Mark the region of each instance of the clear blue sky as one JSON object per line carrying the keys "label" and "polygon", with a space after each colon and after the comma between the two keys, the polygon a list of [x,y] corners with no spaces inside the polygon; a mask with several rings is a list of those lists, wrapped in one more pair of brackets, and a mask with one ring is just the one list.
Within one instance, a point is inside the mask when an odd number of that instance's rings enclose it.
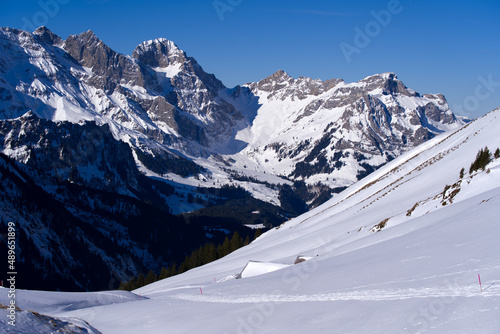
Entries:
{"label": "clear blue sky", "polygon": [[[422,93],[443,93],[455,113],[473,117],[478,117],[500,105],[500,1],[464,1],[392,0],[388,1],[264,0],[184,0],[180,1],[72,0],[10,1],[3,1],[0,16],[0,25],[27,29],[43,24],[63,38],[91,29],[108,45],[118,52],[130,55],[137,44],[145,40],[162,37],[172,40],[190,56],[194,56],[207,72],[213,73],[228,87],[262,79],[281,68],[294,77],[304,76],[323,79],[338,78],[353,82],[372,74],[392,71],[408,86]],[[380,13],[378,22],[373,13]]]}

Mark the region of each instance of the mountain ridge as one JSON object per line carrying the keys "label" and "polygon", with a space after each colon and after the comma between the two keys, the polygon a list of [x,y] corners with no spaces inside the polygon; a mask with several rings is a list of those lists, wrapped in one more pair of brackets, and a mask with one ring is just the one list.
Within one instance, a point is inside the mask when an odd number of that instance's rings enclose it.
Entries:
{"label": "mountain ridge", "polygon": [[[33,34],[3,27],[5,58],[11,62],[30,63],[25,75],[13,77],[7,69],[0,83],[0,96],[4,96],[0,105],[0,118],[15,118],[30,110],[47,119],[72,121],[93,120],[99,124],[108,123],[114,136],[132,146],[136,162],[148,173],[189,185],[213,186],[209,181],[217,177],[219,185],[235,183],[233,175],[250,173],[253,179],[274,183],[284,177],[292,182],[303,181],[310,187],[317,185],[330,188],[319,196],[330,196],[336,189],[345,187],[407,150],[441,132],[456,128],[466,123],[451,112],[444,96],[437,94],[420,94],[408,88],[392,73],[375,74],[349,84],[340,79],[322,80],[303,77],[295,79],[281,69],[258,82],[227,88],[212,74],[207,74],[194,58],[190,57],[173,42],[163,38],[153,39],[139,44],[130,56],[121,55],[107,46],[90,30],[63,40],[45,27],[40,27]],[[153,159],[185,161],[198,166],[199,173],[179,176],[179,170],[170,168],[171,163],[152,164]],[[9,52],[14,46],[30,54],[32,58],[21,58]],[[263,191],[259,185],[240,184],[256,196]],[[265,201],[279,205],[277,191]]]}
{"label": "mountain ridge", "polygon": [[[317,206],[400,155],[446,131],[453,131],[466,123],[451,112],[444,96],[437,94],[420,94],[406,87],[394,73],[375,74],[352,84],[339,79],[321,80],[303,77],[293,78],[282,70],[254,83],[228,88],[213,74],[206,73],[198,62],[170,41],[161,38],[140,43],[131,56],[116,53],[90,30],[62,39],[45,27],[40,27],[34,33],[8,28],[0,29],[0,151],[18,164],[45,193],[47,199],[66,207],[68,220],[78,226],[89,225],[89,233],[109,240],[109,248],[90,240],[94,254],[102,254],[101,265],[113,270],[108,276],[127,281],[127,276],[169,265],[205,242],[218,242],[226,236],[223,231],[249,233],[245,223],[270,228]],[[50,226],[57,225],[52,211],[42,202],[25,214],[18,204],[16,211],[25,231],[31,230],[36,241],[44,239],[34,226],[40,225],[39,211],[44,212]],[[61,271],[53,267],[54,274],[63,274],[65,282],[77,281],[77,288],[88,289],[93,281],[88,278],[76,281],[77,271]],[[159,247],[162,238],[175,246],[189,230],[193,239],[177,249]],[[42,268],[44,249],[51,248],[44,242],[30,248]],[[112,229],[121,231],[125,249],[113,238]],[[16,188],[19,180],[7,177],[4,187]],[[208,234],[218,217],[227,224]],[[66,245],[68,254],[77,254],[81,245]],[[54,229],[51,240],[62,240],[66,234]],[[150,221],[140,233],[141,214]],[[174,226],[161,227],[162,219]],[[231,201],[231,194],[239,196],[240,201]],[[82,261],[81,266],[88,266],[90,261]],[[126,261],[134,264],[127,270]],[[5,205],[13,205],[7,197]]]}

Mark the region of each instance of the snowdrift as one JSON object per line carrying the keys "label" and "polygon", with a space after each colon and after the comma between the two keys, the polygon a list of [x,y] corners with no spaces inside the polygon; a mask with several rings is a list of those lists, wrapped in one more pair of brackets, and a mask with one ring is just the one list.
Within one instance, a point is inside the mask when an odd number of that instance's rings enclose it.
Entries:
{"label": "snowdrift", "polygon": [[235,278],[246,278],[266,274],[278,270],[291,266],[290,265],[284,264],[267,262],[253,261],[249,261],[243,269]]}

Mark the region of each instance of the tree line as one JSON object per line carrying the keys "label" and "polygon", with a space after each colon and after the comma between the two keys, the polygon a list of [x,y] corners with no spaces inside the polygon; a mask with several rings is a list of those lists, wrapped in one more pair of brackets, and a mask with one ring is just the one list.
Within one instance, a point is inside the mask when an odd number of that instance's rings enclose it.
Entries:
{"label": "tree line", "polygon": [[[174,262],[167,267],[163,267],[158,274],[151,270],[146,274],[142,273],[126,282],[121,282],[119,289],[124,290],[131,291],[160,280],[183,273],[189,270],[211,262],[223,257],[240,248],[249,244],[251,241],[248,235],[244,240],[237,231],[229,238],[227,235],[223,243],[216,246],[214,243],[207,243],[191,252],[191,254],[187,255],[184,260],[179,266]],[[262,230],[258,229],[255,233],[253,240],[257,238],[262,234]]]}

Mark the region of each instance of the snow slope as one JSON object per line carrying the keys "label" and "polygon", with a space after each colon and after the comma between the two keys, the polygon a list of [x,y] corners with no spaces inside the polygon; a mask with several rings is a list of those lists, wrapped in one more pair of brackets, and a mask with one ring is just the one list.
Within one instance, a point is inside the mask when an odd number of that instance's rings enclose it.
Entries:
{"label": "snow slope", "polygon": [[[19,293],[17,306],[57,317],[81,318],[103,333],[305,333],[500,333],[500,260],[498,256],[500,229],[498,210],[500,206],[500,159],[493,160],[485,170],[469,174],[468,170],[478,151],[486,145],[493,151],[500,146],[500,108],[452,133],[440,135],[396,159],[319,207],[266,233],[251,244],[218,261],[134,291],[141,298],[119,303],[113,301],[66,308],[59,304],[73,305],[89,298],[89,294],[75,295],[68,299],[67,294],[23,291]],[[291,265],[298,255],[313,256],[310,260],[265,274],[239,279],[233,279],[250,260]],[[7,303],[6,290],[0,291],[0,303]],[[466,172],[462,180],[458,175],[463,167]],[[478,283],[478,273],[482,281],[482,293]]]}

